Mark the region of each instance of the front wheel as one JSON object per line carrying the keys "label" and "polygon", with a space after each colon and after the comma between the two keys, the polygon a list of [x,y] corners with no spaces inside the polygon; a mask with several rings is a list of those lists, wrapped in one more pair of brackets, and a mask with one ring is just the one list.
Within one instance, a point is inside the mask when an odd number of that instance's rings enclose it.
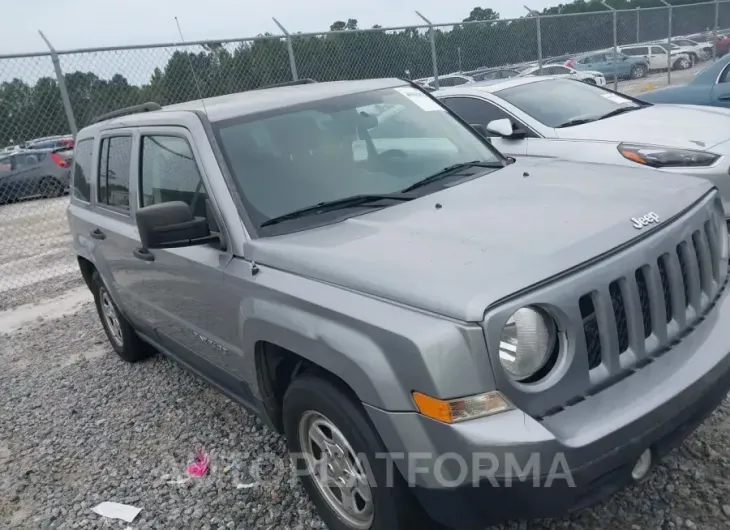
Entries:
{"label": "front wheel", "polygon": [[402,477],[384,457],[386,448],[360,404],[342,384],[324,375],[306,372],[291,383],[284,397],[283,410],[284,428],[290,453],[295,461],[300,480],[327,527],[332,530],[407,530],[420,527],[415,521],[422,518],[422,512],[407,487]]}
{"label": "front wheel", "polygon": [[646,77],[648,70],[645,65],[635,65],[631,70],[630,74],[632,79],[638,79]]}
{"label": "front wheel", "polygon": [[595,79],[591,78],[587,78],[583,80],[585,83],[593,85],[596,85],[596,83]]}
{"label": "front wheel", "polygon": [[675,68],[679,70],[683,70],[688,69],[692,66],[691,62],[687,59],[686,58],[682,58],[675,63]]}

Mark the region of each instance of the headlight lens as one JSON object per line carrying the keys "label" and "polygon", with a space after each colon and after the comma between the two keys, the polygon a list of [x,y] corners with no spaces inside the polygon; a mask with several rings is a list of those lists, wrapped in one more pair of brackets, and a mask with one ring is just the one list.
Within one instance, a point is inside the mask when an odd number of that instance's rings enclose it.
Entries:
{"label": "headlight lens", "polygon": [[557,340],[557,327],[554,320],[542,310],[534,307],[525,307],[516,311],[504,326],[500,340],[499,353],[500,360],[502,365],[512,378],[518,381],[525,381],[539,372],[549,361]]}
{"label": "headlight lens", "polygon": [[622,143],[618,146],[618,150],[624,158],[640,164],[656,168],[675,167],[703,167],[710,166],[716,162],[721,156],[703,151],[671,148],[667,147],[649,146],[637,144]]}

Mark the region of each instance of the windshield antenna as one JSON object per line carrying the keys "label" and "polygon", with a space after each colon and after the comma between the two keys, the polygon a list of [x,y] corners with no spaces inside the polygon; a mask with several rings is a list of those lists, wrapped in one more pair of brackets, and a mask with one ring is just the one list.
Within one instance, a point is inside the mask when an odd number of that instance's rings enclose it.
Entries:
{"label": "windshield antenna", "polygon": [[[190,54],[187,51],[185,54],[188,59],[188,61],[197,92],[203,108],[203,111],[208,119],[210,121],[202,91],[198,80]],[[186,42],[177,16],[174,16],[180,37],[183,44],[186,44]]]}

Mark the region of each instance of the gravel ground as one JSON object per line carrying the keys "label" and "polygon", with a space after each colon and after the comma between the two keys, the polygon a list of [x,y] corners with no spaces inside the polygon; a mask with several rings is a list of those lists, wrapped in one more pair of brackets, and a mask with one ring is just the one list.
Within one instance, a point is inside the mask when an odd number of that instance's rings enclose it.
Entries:
{"label": "gravel ground", "polygon": [[[77,288],[44,303],[0,314],[0,508],[0,528],[165,528],[307,529],[324,527],[298,484],[287,471],[284,441],[249,414],[162,355],[133,366],[118,359],[107,343],[86,288]],[[657,466],[646,483],[618,494],[599,506],[560,520],[510,525],[506,528],[639,529],[692,528],[722,529],[730,526],[730,453],[727,442],[730,431],[730,403],[725,403],[682,447]],[[102,518],[89,509],[102,501],[115,501],[139,506],[142,510],[132,524]],[[186,466],[193,461],[196,446],[212,455],[209,475],[184,481]]]}

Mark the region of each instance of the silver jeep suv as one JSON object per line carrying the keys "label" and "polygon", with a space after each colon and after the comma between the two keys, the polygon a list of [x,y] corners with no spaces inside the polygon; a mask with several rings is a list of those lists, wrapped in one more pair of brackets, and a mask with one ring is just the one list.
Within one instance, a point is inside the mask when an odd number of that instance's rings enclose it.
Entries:
{"label": "silver jeep suv", "polygon": [[150,103],[103,116],[78,133],[68,217],[82,275],[92,291],[110,344],[125,361],[137,361],[158,350],[177,360],[284,434],[303,484],[329,528],[344,530],[421,528],[419,518],[458,528],[477,528],[506,519],[554,516],[584,507],[647,475],[655,458],[682,441],[723,399],[730,385],[727,227],[718,193],[706,180],[645,170],[551,160],[508,159],[428,93],[404,80],[388,79],[325,83],[303,82],[164,107]]}

